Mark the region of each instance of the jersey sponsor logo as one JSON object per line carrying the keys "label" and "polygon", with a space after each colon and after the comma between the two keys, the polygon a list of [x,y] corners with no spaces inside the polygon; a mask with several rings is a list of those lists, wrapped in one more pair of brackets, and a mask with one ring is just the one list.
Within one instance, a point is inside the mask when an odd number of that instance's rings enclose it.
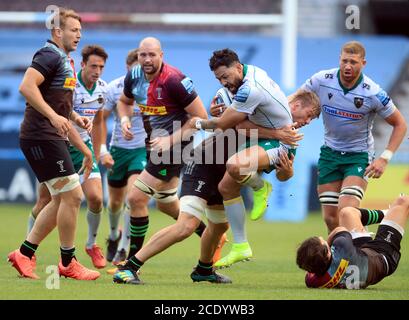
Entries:
{"label": "jersey sponsor logo", "polygon": [[75,111],[82,116],[95,116],[99,109],[83,108],[74,108]]}
{"label": "jersey sponsor logo", "polygon": [[194,88],[193,82],[189,77],[185,77],[185,78],[181,80],[181,83],[189,94],[191,94],[193,92]]}
{"label": "jersey sponsor logo", "polygon": [[320,287],[323,288],[332,288],[336,286],[340,281],[345,273],[347,268],[350,262],[344,259],[341,259],[341,260],[337,268],[337,269],[332,277],[327,283]]}
{"label": "jersey sponsor logo", "polygon": [[382,90],[377,94],[376,95],[376,96],[385,107],[389,102],[390,100],[390,98],[387,93],[383,90]]}
{"label": "jersey sponsor logo", "polygon": [[76,85],[76,78],[66,78],[63,86],[65,88],[74,89]]}
{"label": "jersey sponsor logo", "polygon": [[138,104],[138,106],[143,114],[148,115],[167,115],[168,113],[165,106],[149,106]]}
{"label": "jersey sponsor logo", "polygon": [[244,103],[246,102],[248,97],[250,93],[250,87],[247,85],[242,85],[239,89],[237,93],[234,97],[234,101],[235,100],[239,102]]}
{"label": "jersey sponsor logo", "polygon": [[325,79],[333,79],[333,74],[325,74]]}
{"label": "jersey sponsor logo", "polygon": [[354,103],[357,109],[358,107],[358,109],[363,105],[364,99],[359,97],[355,97],[354,99]]}
{"label": "jersey sponsor logo", "polygon": [[324,112],[332,116],[348,119],[356,121],[363,119],[364,115],[365,114],[349,111],[345,110],[326,105],[323,105],[323,108]]}

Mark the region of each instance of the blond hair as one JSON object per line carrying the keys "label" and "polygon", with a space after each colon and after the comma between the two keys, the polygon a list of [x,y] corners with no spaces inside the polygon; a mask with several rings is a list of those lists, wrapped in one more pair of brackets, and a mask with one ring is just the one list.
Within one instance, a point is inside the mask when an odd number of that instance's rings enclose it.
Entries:
{"label": "blond hair", "polygon": [[361,56],[363,58],[365,58],[365,54],[366,54],[364,46],[359,42],[357,41],[351,41],[344,44],[341,50],[341,55],[343,51],[344,52],[350,54],[357,54]]}
{"label": "blond hair", "polygon": [[301,104],[301,108],[305,108],[310,106],[313,110],[314,118],[319,116],[321,112],[321,108],[320,101],[317,95],[313,92],[301,89],[298,89],[295,93],[291,94],[288,98],[289,103],[293,103],[299,101]]}

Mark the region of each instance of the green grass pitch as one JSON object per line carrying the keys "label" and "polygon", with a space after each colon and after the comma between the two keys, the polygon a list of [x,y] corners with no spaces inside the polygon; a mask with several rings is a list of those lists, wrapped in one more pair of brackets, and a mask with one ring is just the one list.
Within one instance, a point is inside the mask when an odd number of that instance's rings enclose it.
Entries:
{"label": "green grass pitch", "polygon": [[[148,261],[142,269],[141,279],[147,284],[140,286],[114,284],[111,276],[106,273],[106,268],[101,271],[102,275],[97,281],[87,282],[61,278],[58,289],[47,289],[46,284],[50,274],[46,273],[47,266],[57,265],[59,258],[59,247],[56,229],[52,232],[40,246],[37,252],[37,271],[42,280],[32,280],[19,278],[16,271],[6,260],[8,252],[18,248],[25,237],[27,217],[31,207],[22,205],[0,205],[1,222],[0,227],[0,299],[72,299],[76,300],[99,299],[183,300],[200,300],[277,300],[309,299],[316,300],[335,299],[368,300],[409,299],[409,239],[405,236],[402,242],[402,256],[397,272],[376,285],[365,290],[341,290],[309,289],[304,286],[304,273],[295,265],[295,251],[298,244],[305,238],[311,235],[325,235],[326,229],[319,214],[310,214],[303,223],[268,222],[264,221],[247,222],[249,240],[252,246],[254,257],[251,261],[237,264],[230,268],[220,271],[233,279],[233,285],[216,285],[208,283],[193,283],[189,277],[192,267],[196,264],[199,253],[199,238],[195,234],[183,242],[177,244]],[[91,263],[84,250],[87,229],[85,213],[82,208],[78,222],[76,244],[77,250],[76,254],[80,262],[91,268]],[[147,235],[147,239],[160,228],[174,222],[170,218],[159,212],[153,211],[150,216],[151,224]],[[108,217],[104,213],[97,242],[105,248],[105,239],[108,233]],[[227,253],[230,246],[227,242],[223,252]],[[377,230],[372,226],[371,231]]]}

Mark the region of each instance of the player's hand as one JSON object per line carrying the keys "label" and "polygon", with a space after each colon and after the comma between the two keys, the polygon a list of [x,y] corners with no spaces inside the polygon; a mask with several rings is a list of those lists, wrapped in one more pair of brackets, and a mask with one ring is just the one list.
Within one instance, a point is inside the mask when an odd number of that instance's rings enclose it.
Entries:
{"label": "player's hand", "polygon": [[112,157],[110,153],[107,153],[100,157],[100,161],[102,165],[108,169],[112,168],[115,162]]}
{"label": "player's hand", "polygon": [[288,172],[293,170],[294,154],[290,154],[290,158],[288,157],[287,152],[280,151],[279,161],[276,165],[276,166],[279,171],[284,171]]}
{"label": "player's hand", "polygon": [[84,154],[84,158],[82,164],[82,165],[78,172],[79,175],[83,174],[84,181],[87,180],[92,170],[93,166],[93,162],[92,153],[90,152],[86,152],[88,153]]}
{"label": "player's hand", "polygon": [[130,131],[131,125],[131,124],[130,120],[121,119],[121,125],[122,133],[123,137],[127,140],[132,140],[134,137],[133,133]]}
{"label": "player's hand", "polygon": [[75,123],[80,127],[84,129],[89,133],[91,132],[93,126],[93,122],[87,117],[80,117],[82,116],[75,118]]}
{"label": "player's hand", "polygon": [[151,149],[152,150],[158,152],[163,152],[169,150],[172,144],[172,140],[171,136],[160,136],[162,137],[157,137],[149,141],[149,142]]}
{"label": "player's hand", "polygon": [[196,121],[199,120],[203,120],[202,118],[198,117],[193,117],[188,120],[189,122],[188,127],[189,125],[189,128],[193,129],[197,129],[196,126]]}
{"label": "player's hand", "polygon": [[210,112],[211,116],[218,117],[220,117],[224,111],[225,111],[226,107],[223,103],[219,104],[218,105],[216,101],[217,97],[216,95],[212,100],[211,103],[210,108]]}
{"label": "player's hand", "polygon": [[279,140],[284,144],[294,147],[296,147],[300,144],[297,143],[304,138],[304,134],[300,133],[298,133],[298,129],[295,129],[298,125],[296,121],[295,123],[285,126],[280,129],[276,130],[279,135],[278,141]]}
{"label": "player's hand", "polygon": [[69,120],[66,118],[57,114],[56,114],[50,119],[49,119],[52,125],[57,129],[57,133],[61,136],[66,138],[71,127]]}
{"label": "player's hand", "polygon": [[375,160],[370,164],[366,167],[364,175],[368,177],[369,178],[376,178],[374,179],[380,178],[386,169],[386,167],[388,163],[388,161],[382,158],[379,158]]}

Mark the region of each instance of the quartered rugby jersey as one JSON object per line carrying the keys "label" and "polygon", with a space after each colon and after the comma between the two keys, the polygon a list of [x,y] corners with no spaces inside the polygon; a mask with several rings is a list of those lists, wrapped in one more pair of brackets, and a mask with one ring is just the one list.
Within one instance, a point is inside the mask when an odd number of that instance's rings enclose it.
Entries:
{"label": "quartered rugby jersey", "polygon": [[260,126],[270,128],[280,128],[293,123],[292,117],[287,98],[280,88],[268,75],[264,70],[252,65],[243,65],[243,83],[239,88],[233,99],[231,107],[238,111],[248,114],[248,119],[252,122]]}
{"label": "quartered rugby jersey", "polygon": [[163,62],[159,75],[150,82],[145,78],[144,73],[140,65],[133,67],[127,74],[124,81],[124,94],[129,98],[134,99],[143,114],[149,117],[149,123],[152,129],[163,129],[170,133],[173,133],[173,126],[178,120],[181,127],[188,119],[185,109],[197,96],[192,80],[184,75],[178,69]]}
{"label": "quartered rugby jersey", "polygon": [[[334,288],[348,288],[348,285],[363,288],[367,286],[368,272],[368,256],[360,249],[354,246],[351,234],[345,230],[336,234],[330,247],[332,255],[331,263],[325,275],[321,276],[310,276],[313,274],[307,274],[306,281],[306,285],[309,287]],[[349,281],[347,277],[351,277]]]}
{"label": "quartered rugby jersey", "polygon": [[364,74],[362,74],[354,87],[348,90],[341,84],[339,68],[334,68],[316,73],[309,79],[305,83],[302,88],[306,90],[315,92],[319,97],[322,110],[321,114],[324,122],[325,132],[325,145],[337,151],[352,152],[373,152],[374,148],[374,139],[372,133],[373,122],[376,114],[378,114],[383,118],[387,118],[395,111],[395,107],[391,99],[383,89]]}
{"label": "quartered rugby jersey", "polygon": [[108,84],[107,93],[107,98],[104,107],[105,110],[112,111],[114,112],[114,125],[110,142],[110,146],[114,146],[127,149],[132,149],[145,147],[146,132],[144,128],[142,116],[139,107],[135,104],[133,111],[131,131],[135,137],[131,140],[127,140],[122,136],[121,121],[119,117],[116,106],[119,99],[123,92],[124,87],[124,83],[125,75],[112,81]]}
{"label": "quartered rugby jersey", "polygon": [[[106,100],[107,84],[104,80],[98,79],[91,90],[87,89],[81,78],[81,71],[77,74],[78,81],[75,87],[74,96],[73,108],[80,116],[89,118],[92,122],[95,117],[98,111],[102,109],[104,105]],[[89,133],[84,129],[74,124],[75,127],[79,133],[83,141],[87,141],[91,139],[90,138]]]}
{"label": "quartered rugby jersey", "polygon": [[[74,67],[74,63],[70,56],[68,55],[52,41],[48,40],[44,46],[35,53],[30,67],[35,69],[42,74],[45,80],[39,87],[42,96],[49,106],[58,114],[68,119],[72,111],[73,101],[73,93],[76,83],[76,77]],[[57,133],[57,129],[51,125],[50,121],[27,102],[23,121],[21,125],[20,138],[25,139],[52,140],[66,140],[66,137],[62,137]]]}

